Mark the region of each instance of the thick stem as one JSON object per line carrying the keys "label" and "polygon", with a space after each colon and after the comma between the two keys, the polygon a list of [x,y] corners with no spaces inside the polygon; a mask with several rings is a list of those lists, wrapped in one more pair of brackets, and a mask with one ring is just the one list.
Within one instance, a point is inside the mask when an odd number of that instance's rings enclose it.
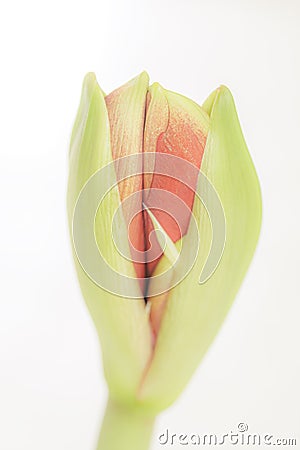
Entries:
{"label": "thick stem", "polygon": [[107,405],[103,421],[97,448],[97,450],[148,450],[150,445],[152,431],[154,423],[155,417],[151,415],[146,415],[145,412],[136,407],[131,407],[118,404],[109,398]]}

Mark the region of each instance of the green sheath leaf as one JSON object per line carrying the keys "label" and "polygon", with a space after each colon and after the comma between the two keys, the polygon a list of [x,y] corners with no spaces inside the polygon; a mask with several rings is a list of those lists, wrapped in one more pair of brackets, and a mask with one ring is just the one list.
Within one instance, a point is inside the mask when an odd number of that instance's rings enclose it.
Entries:
{"label": "green sheath leaf", "polygon": [[[252,258],[258,239],[261,223],[261,197],[258,179],[243,137],[232,96],[228,89],[222,86],[213,93],[204,104],[203,108],[210,116],[210,129],[202,163],[201,170],[215,187],[223,206],[226,220],[226,241],[223,255],[217,268],[210,278],[203,284],[199,284],[199,278],[209,252],[212,238],[211,224],[206,211],[199,199],[195,199],[193,211],[199,226],[201,243],[197,259],[193,269],[181,283],[170,291],[152,361],[139,392],[140,401],[154,410],[162,409],[170,405],[183,390],[217,333],[237,293]],[[182,239],[190,239],[188,234]],[[163,258],[160,264],[164,263]]]}

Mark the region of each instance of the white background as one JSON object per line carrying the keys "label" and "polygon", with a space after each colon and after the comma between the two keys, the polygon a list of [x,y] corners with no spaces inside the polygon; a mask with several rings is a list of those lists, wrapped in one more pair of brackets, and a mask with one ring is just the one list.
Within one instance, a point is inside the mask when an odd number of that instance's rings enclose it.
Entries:
{"label": "white background", "polygon": [[0,77],[1,206],[0,401],[0,450],[94,450],[107,393],[103,377],[96,333],[79,291],[70,253],[65,207],[68,142],[79,98],[83,76],[88,71],[95,71],[103,89],[108,92],[146,68],[152,81],[159,81],[166,87],[184,94],[201,103],[218,84],[226,84],[233,91],[244,132],[261,181],[264,205],[263,230],[254,261],[225,324],[187,389],[174,406],[160,416],[154,435],[153,450],[161,449],[156,437],[167,428],[173,433],[223,433],[235,431],[239,422],[246,422],[252,432],[270,433],[278,437],[297,437],[300,449],[299,410],[299,259],[300,97],[299,80],[300,4],[296,0],[208,1],[176,0],[50,1],[19,0],[3,3],[0,19],[1,64]]}

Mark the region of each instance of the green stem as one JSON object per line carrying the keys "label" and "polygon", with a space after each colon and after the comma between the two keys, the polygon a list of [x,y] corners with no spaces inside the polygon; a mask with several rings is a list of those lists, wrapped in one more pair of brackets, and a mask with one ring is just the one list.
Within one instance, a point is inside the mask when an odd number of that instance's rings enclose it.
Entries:
{"label": "green stem", "polygon": [[151,438],[155,417],[151,415],[147,415],[137,407],[126,406],[115,403],[113,400],[109,399],[107,405],[103,421],[97,448],[97,450],[148,450],[150,445]]}

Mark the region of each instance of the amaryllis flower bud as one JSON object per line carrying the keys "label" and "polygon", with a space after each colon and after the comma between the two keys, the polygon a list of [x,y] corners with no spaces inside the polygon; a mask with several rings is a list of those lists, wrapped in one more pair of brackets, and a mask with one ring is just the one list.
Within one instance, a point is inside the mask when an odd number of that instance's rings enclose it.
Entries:
{"label": "amaryllis flower bud", "polygon": [[88,74],[84,81],[81,100],[71,139],[68,196],[68,213],[76,268],[82,292],[97,329],[101,343],[104,369],[109,389],[109,400],[98,445],[98,450],[146,450],[148,446],[155,415],[174,401],[182,391],[217,333],[234,299],[252,258],[259,235],[261,220],[261,196],[257,176],[242,134],[231,93],[224,85],[212,93],[201,107],[188,98],[166,90],[156,83],[149,87],[147,73],[142,74],[105,97],[93,74]]}

